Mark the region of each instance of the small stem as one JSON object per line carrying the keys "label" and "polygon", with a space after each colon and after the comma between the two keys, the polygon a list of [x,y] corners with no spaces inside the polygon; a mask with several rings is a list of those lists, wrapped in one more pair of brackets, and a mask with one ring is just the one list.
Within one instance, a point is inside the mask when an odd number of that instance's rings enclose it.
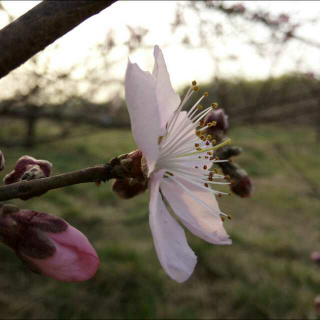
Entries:
{"label": "small stem", "polygon": [[83,169],[76,171],[71,172],[50,177],[40,179],[28,181],[23,181],[8,185],[0,187],[0,201],[5,201],[17,198],[26,197],[32,197],[50,190],[61,188],[77,184],[84,183],[100,181],[107,181],[116,177],[110,165],[109,164],[105,165],[100,165]]}

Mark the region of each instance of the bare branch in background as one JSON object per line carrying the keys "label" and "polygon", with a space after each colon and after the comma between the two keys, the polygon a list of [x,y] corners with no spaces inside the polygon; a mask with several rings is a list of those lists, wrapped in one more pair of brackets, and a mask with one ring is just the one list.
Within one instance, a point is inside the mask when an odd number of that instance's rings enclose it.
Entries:
{"label": "bare branch in background", "polygon": [[115,2],[116,0],[108,1],[44,1],[16,20],[11,23],[0,31],[0,46],[2,50],[0,58],[0,78],[4,77],[10,72],[25,62],[37,53],[71,30],[90,17],[98,13]]}

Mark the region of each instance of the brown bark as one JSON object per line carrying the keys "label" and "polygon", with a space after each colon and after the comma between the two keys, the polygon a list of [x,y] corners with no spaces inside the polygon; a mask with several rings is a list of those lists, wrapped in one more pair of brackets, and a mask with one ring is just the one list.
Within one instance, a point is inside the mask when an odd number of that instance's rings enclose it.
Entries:
{"label": "brown bark", "polygon": [[34,55],[77,26],[88,18],[98,13],[115,2],[117,0],[105,1],[94,1],[44,1],[11,23],[0,31],[0,46],[1,50],[0,61],[0,78],[4,77],[10,72],[28,60]]}

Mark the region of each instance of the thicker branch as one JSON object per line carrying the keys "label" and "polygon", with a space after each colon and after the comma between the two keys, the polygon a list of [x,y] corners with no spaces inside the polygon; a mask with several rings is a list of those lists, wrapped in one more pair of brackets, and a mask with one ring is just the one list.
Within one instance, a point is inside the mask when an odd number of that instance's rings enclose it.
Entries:
{"label": "thicker branch", "polygon": [[117,0],[101,1],[94,1],[44,1],[19,18],[14,21],[0,31],[0,46],[1,50],[0,61],[0,78],[4,77],[10,72],[25,62],[34,55],[77,26],[88,18],[98,13],[115,2]]}
{"label": "thicker branch", "polygon": [[101,181],[107,181],[115,177],[114,173],[109,164],[105,165],[101,165],[67,173],[45,178],[35,180],[18,182],[16,183],[0,187],[0,201],[5,201],[17,198],[23,197],[27,197],[43,193],[47,191],[73,185],[76,184]]}

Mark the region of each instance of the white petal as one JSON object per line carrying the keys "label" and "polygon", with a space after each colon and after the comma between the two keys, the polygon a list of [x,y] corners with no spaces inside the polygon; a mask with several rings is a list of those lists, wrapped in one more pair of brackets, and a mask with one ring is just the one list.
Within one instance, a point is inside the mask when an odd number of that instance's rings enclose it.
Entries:
{"label": "white petal", "polygon": [[169,74],[167,70],[166,64],[161,50],[158,46],[154,46],[154,54],[155,62],[153,71],[152,75],[156,78],[156,95],[158,103],[160,116],[160,127],[164,132],[165,126],[179,105],[181,101],[179,95],[175,93],[174,89],[172,87]]}
{"label": "white petal", "polygon": [[125,93],[126,101],[130,117],[131,125],[134,138],[139,148],[144,155],[147,161],[149,172],[153,171],[156,162],[159,156],[158,139],[160,135],[160,128],[159,119],[160,117],[158,104],[155,87],[155,78],[148,72],[142,71],[136,63],[132,64],[129,60],[128,63],[125,81]]}
{"label": "white petal", "polygon": [[183,229],[169,213],[163,202],[159,189],[160,180],[162,179],[163,171],[151,176],[150,205],[150,225],[158,258],[163,268],[171,278],[179,282],[182,282],[188,279],[191,275],[198,259],[188,245],[185,234]]}
{"label": "white petal", "polygon": [[[223,226],[223,224],[220,218],[209,212],[192,198],[189,194],[173,181],[168,181],[168,183],[162,183],[160,187],[163,194],[166,199],[175,213],[186,227],[195,235],[210,243],[222,245],[231,244],[231,241]],[[219,211],[218,204],[214,196],[210,191],[206,191],[184,180],[180,179],[178,180],[186,186],[193,194],[208,205],[213,210]]]}

